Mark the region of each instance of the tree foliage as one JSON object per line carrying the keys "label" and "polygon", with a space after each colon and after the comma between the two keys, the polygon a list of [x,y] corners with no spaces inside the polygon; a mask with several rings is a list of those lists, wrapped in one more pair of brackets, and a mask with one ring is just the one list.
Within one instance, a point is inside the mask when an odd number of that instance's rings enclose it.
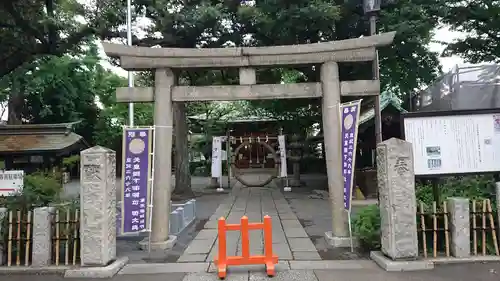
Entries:
{"label": "tree foliage", "polygon": [[452,55],[458,55],[473,63],[484,62],[500,62],[500,35],[500,4],[498,0],[472,0],[468,1],[448,0],[442,2],[437,13],[443,19],[443,23],[450,25],[452,30],[462,32],[467,35],[462,38],[458,38],[453,42],[444,42],[449,43],[444,53],[445,56]]}
{"label": "tree foliage", "polygon": [[14,91],[21,91],[25,100],[24,106],[18,109],[24,122],[35,124],[47,124],[82,121],[76,128],[76,132],[82,135],[88,142],[92,143],[97,123],[101,121],[100,109],[97,102],[101,96],[106,103],[106,98],[114,94],[116,87],[123,84],[123,79],[105,69],[101,66],[96,46],[92,46],[82,55],[77,56],[65,55],[60,57],[52,56],[46,56],[33,62],[30,68],[20,67],[0,79],[0,96],[5,100]]}
{"label": "tree foliage", "polygon": [[87,1],[69,0],[19,0],[17,1],[1,1],[0,6],[0,54],[0,77],[25,64],[33,62],[43,55],[52,55],[61,56],[69,52],[78,51],[82,43],[94,35],[103,37],[109,36],[117,24],[124,22],[125,1],[113,0],[91,0]]}

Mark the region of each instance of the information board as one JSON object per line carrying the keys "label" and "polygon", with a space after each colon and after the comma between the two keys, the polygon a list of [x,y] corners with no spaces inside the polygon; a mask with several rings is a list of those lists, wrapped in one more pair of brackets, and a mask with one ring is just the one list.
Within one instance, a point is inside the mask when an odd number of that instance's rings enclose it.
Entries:
{"label": "information board", "polygon": [[0,171],[0,196],[9,196],[21,191],[24,185],[24,171],[22,170],[11,170],[7,171]]}
{"label": "information board", "polygon": [[[500,171],[500,109],[493,113],[477,110],[473,112],[469,111],[458,114],[457,112],[447,115],[437,112],[425,112],[414,114],[403,114],[404,138],[413,144],[414,167],[415,175],[435,175],[475,173]],[[428,116],[432,113],[436,116]]]}

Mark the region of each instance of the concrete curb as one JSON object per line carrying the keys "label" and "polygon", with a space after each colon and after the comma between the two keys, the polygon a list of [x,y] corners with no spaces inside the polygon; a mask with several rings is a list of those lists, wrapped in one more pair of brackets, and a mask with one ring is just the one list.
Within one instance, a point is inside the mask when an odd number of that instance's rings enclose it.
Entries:
{"label": "concrete curb", "polygon": [[65,266],[49,266],[45,267],[23,266],[12,266],[8,267],[4,266],[0,266],[0,275],[22,274],[31,275],[35,275],[54,274],[63,276],[65,278],[110,278],[117,274],[128,262],[129,258],[127,257],[122,257],[117,259],[109,265],[102,267],[87,267]]}
{"label": "concrete curb", "polygon": [[411,271],[426,270],[430,270],[434,269],[436,265],[467,263],[494,262],[500,262],[500,256],[474,256],[463,258],[448,257],[438,258],[433,258],[424,260],[406,261],[394,261],[385,256],[382,252],[378,251],[372,251],[370,254],[370,258],[383,269],[387,271]]}
{"label": "concrete curb", "polygon": [[128,262],[129,258],[127,257],[122,257],[117,259],[109,265],[102,267],[83,267],[79,268],[67,269],[64,274],[64,278],[110,278],[117,274]]}
{"label": "concrete curb", "polygon": [[[328,231],[324,233],[324,237],[327,242],[331,247],[336,248],[350,248],[351,246],[351,238],[349,237],[335,237],[331,231]],[[359,246],[359,240],[354,237],[352,237],[352,243],[354,248],[358,248]]]}
{"label": "concrete curb", "polygon": [[23,266],[9,266],[11,267],[4,266],[0,266],[0,275],[21,274],[27,274],[25,275],[33,274],[37,274],[41,275],[46,274],[51,274],[64,275],[65,271],[71,268],[68,266],[49,266],[45,267]]}
{"label": "concrete curb", "polygon": [[427,260],[403,261],[394,261],[385,256],[382,252],[378,251],[372,251],[370,254],[370,258],[383,269],[388,272],[411,271],[430,270],[434,269],[434,262]]}
{"label": "concrete curb", "polygon": [[[127,264],[117,275],[130,275],[153,274],[178,273],[212,273],[216,272],[215,264],[212,262],[187,262],[183,263],[158,263],[136,264]],[[287,261],[281,260],[276,265],[276,271],[301,270],[334,270],[338,269],[345,270],[376,269],[377,265],[373,261],[367,260],[323,260],[301,261]],[[244,266],[231,266],[229,270],[233,272],[261,271],[266,267],[263,265],[246,265]]]}

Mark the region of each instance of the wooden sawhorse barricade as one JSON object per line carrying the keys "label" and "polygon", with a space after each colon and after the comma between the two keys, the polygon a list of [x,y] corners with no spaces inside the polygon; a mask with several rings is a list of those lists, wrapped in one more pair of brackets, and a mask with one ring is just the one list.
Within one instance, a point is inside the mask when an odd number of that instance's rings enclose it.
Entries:
{"label": "wooden sawhorse barricade", "polygon": [[[263,223],[249,223],[247,216],[242,216],[240,224],[226,224],[225,218],[221,217],[218,222],[218,244],[219,242],[218,256],[214,261],[217,266],[218,276],[221,279],[225,279],[227,272],[227,266],[232,265],[241,265],[264,264],[266,268],[267,275],[271,277],[275,275],[275,266],[278,262],[278,256],[273,254],[272,245],[272,226],[271,217],[266,215],[264,218]],[[227,257],[226,240],[226,231],[241,231],[242,256],[233,256]],[[264,241],[264,255],[250,256],[249,243],[249,230],[258,230],[263,229]]]}

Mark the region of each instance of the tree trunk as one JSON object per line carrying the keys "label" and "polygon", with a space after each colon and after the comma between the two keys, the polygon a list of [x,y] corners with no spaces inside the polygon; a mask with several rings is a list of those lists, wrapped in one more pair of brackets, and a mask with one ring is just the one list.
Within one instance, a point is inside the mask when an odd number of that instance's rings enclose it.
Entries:
{"label": "tree trunk", "polygon": [[12,125],[18,125],[22,124],[22,113],[24,105],[24,99],[23,90],[21,86],[22,82],[17,80],[14,76],[12,82],[12,86],[10,94],[8,100],[8,117],[7,124]]}
{"label": "tree trunk", "polygon": [[175,185],[174,194],[185,196],[193,196],[191,184],[190,166],[188,144],[188,129],[186,115],[186,106],[184,102],[174,102],[173,105],[175,148]]}

